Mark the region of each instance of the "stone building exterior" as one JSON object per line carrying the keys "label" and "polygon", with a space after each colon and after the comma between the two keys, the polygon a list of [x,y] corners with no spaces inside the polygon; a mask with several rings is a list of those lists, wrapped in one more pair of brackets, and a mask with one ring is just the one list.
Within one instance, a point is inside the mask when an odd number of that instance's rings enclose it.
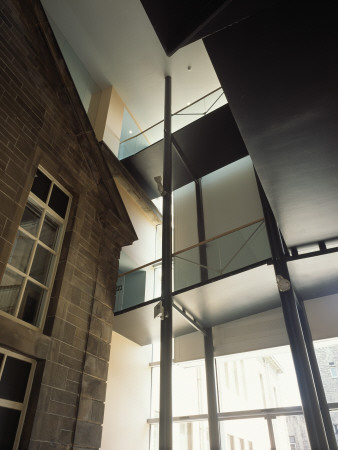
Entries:
{"label": "stone building exterior", "polygon": [[[0,397],[0,422],[7,425],[0,430],[1,448],[44,449],[99,448],[100,445],[113,314],[114,296],[120,250],[122,246],[130,244],[137,238],[105,160],[39,2],[34,0],[2,0],[0,7],[0,280],[0,365],[4,375],[0,383],[0,392],[7,391]],[[60,249],[53,252],[44,245],[43,226],[40,219],[40,238],[32,239],[32,221],[26,217],[41,209],[40,200],[30,191],[40,176],[49,180],[62,197],[67,193],[67,214],[53,213],[50,200],[45,200],[45,218],[54,215],[63,225],[65,230],[62,244],[59,236]],[[36,261],[31,261],[32,267],[24,276],[17,267],[16,252],[20,250],[20,259],[24,254],[28,240],[34,241],[33,250],[48,253],[55,265],[55,278],[42,266],[38,275],[34,274],[33,267]],[[26,378],[23,371],[10,369],[10,364],[29,367]],[[21,292],[20,308],[13,306],[14,292]],[[39,278],[43,270],[50,285],[47,289]],[[21,287],[7,280],[14,280],[14,276],[25,280]],[[21,398],[10,397],[14,391],[18,392],[23,382]],[[33,205],[27,209],[28,199],[32,199]],[[37,313],[39,300],[39,319],[32,319]],[[26,293],[29,285],[32,296]]]}

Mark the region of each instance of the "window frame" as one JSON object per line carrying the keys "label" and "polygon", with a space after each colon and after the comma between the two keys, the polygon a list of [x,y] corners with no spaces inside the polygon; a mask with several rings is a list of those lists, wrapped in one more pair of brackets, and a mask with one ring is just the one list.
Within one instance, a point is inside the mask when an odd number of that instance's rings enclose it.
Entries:
{"label": "window frame", "polygon": [[16,432],[13,448],[13,450],[17,450],[19,445],[20,440],[25,417],[26,413],[31,390],[33,382],[34,374],[36,367],[36,362],[35,360],[14,352],[5,348],[0,347],[0,351],[4,356],[4,358],[0,365],[0,381],[2,375],[7,358],[9,356],[15,359],[21,360],[27,362],[31,364],[30,372],[28,378],[23,402],[17,402],[0,398],[0,407],[8,408],[8,409],[20,411],[20,416]]}
{"label": "window frame", "polygon": [[[16,302],[14,315],[0,309],[0,315],[4,316],[29,328],[43,330],[51,295],[62,248],[63,241],[70,212],[72,200],[72,196],[69,191],[62,186],[52,175],[39,165],[36,172],[40,170],[51,182],[46,202],[42,200],[30,190],[22,216],[28,204],[41,210],[41,215],[37,235],[35,236],[21,226],[21,221],[18,227],[15,240],[13,244],[13,249],[19,232],[23,233],[24,235],[33,240],[33,244],[26,271],[24,272],[7,262],[5,270],[9,269],[13,273],[23,278],[23,281]],[[42,300],[41,309],[37,317],[38,324],[34,325],[18,317],[19,311],[24,299],[25,289],[29,281],[36,286],[45,290]],[[54,259],[46,274],[46,285],[29,275],[34,259],[38,245],[47,250],[53,255]],[[67,195],[68,202],[64,219],[50,207],[48,205],[54,185]],[[46,217],[51,218],[53,222],[57,224],[59,228],[53,249],[40,240],[40,234]]]}

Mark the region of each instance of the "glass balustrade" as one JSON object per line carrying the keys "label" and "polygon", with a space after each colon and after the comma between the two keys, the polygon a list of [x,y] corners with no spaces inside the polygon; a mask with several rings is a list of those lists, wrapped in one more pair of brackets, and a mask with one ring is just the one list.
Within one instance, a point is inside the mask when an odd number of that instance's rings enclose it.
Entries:
{"label": "glass balustrade", "polygon": [[[172,115],[172,131],[173,133],[217,109],[227,103],[225,96],[221,88],[219,88],[201,99],[198,100]],[[164,122],[162,121],[134,136],[120,142],[119,151],[119,159],[121,160],[133,155],[153,144],[163,139],[164,131]]]}
{"label": "glass balustrade", "polygon": [[[268,260],[271,256],[264,220],[254,222],[230,231],[188,248],[179,251],[173,254],[173,292],[193,286],[223,275],[235,273],[239,270],[248,269],[253,265]],[[125,310],[153,299],[159,298],[161,293],[161,260],[157,260],[148,264],[119,275],[116,295],[115,312]]]}

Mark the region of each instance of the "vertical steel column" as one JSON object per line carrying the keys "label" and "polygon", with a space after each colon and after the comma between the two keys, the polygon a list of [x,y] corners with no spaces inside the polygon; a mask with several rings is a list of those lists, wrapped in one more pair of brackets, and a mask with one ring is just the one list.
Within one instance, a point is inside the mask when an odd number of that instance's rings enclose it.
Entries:
{"label": "vertical steel column", "polygon": [[[195,180],[196,209],[197,211],[197,220],[198,236],[199,242],[206,240],[204,215],[203,204],[202,190],[200,180]],[[206,246],[204,245],[199,247],[200,264],[206,267],[200,267],[201,279],[202,282],[208,280],[208,270],[206,269],[207,263],[207,257]]]}
{"label": "vertical steel column", "polygon": [[209,432],[210,450],[220,450],[220,436],[219,429],[217,400],[216,383],[214,360],[213,337],[211,328],[206,328],[204,337],[205,359],[206,380],[207,390],[208,414]]}
{"label": "vertical steel column", "polygon": [[298,299],[298,312],[303,331],[304,338],[306,345],[310,364],[316,388],[320,408],[330,450],[337,450],[337,444],[327,401],[316,356],[311,333],[303,300]]}
{"label": "vertical steel column", "polygon": [[172,188],[171,128],[171,77],[166,76],[165,81],[165,101],[164,124],[164,148],[163,171],[163,208],[162,243],[162,304],[164,309],[163,320],[161,320],[161,350],[160,373],[160,407],[159,430],[159,450],[172,450],[172,230],[171,226]]}
{"label": "vertical steel column", "polygon": [[[329,448],[318,400],[303,334],[295,297],[290,283],[289,288],[278,289],[279,291],[284,319],[289,340],[302,401],[303,411],[308,433],[310,444],[312,449],[330,450]],[[269,240],[276,277],[281,276],[288,282],[290,278],[286,261],[284,256],[282,242],[280,238],[279,230],[271,209],[257,175],[256,177],[265,219],[266,227]]]}

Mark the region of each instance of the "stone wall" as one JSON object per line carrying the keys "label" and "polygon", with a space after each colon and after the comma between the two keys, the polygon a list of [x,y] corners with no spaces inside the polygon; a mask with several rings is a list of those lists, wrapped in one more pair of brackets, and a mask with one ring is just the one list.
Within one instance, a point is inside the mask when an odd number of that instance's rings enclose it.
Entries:
{"label": "stone wall", "polygon": [[[72,205],[46,320],[43,330],[28,328],[23,324],[0,315],[1,328],[6,331],[0,334],[0,345],[4,345],[36,359],[38,364],[20,446],[25,449],[41,449],[99,448],[100,444],[112,324],[114,296],[120,250],[123,245],[130,244],[136,237],[84,110],[40,4],[34,0],[2,0],[0,7],[0,250],[0,280],[5,268],[37,167],[41,165],[72,194]],[[16,335],[14,341],[7,337]]]}

